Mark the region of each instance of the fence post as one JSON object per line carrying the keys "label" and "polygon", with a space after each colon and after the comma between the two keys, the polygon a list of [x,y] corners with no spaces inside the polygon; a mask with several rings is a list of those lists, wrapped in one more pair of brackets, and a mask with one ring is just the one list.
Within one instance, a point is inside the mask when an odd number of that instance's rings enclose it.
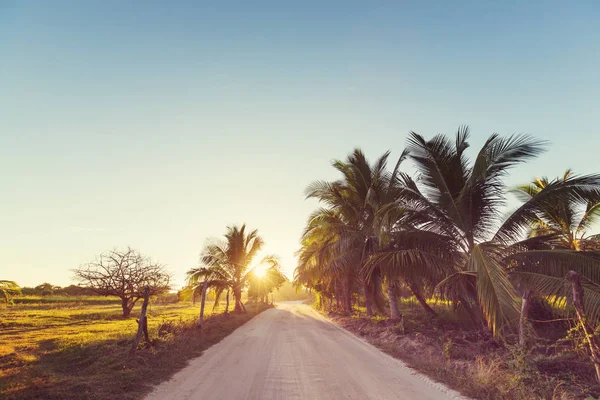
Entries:
{"label": "fence post", "polygon": [[143,333],[148,344],[150,343],[147,326],[147,318],[146,316],[150,290],[148,286],[146,286],[144,292],[144,298],[142,307],[140,317],[138,321],[138,330],[133,343],[132,347],[130,351],[131,356],[136,350]]}

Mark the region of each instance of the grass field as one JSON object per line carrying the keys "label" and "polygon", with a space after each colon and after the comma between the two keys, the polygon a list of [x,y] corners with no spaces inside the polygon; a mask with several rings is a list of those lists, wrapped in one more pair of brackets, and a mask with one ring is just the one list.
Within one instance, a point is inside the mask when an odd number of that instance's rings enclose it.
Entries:
{"label": "grass field", "polygon": [[203,350],[223,337],[264,309],[249,305],[247,314],[218,315],[224,310],[220,306],[213,312],[211,303],[205,311],[209,316],[204,329],[200,332],[194,327],[198,317],[199,307],[190,303],[179,303],[159,305],[150,304],[148,311],[149,330],[153,345],[138,351],[134,357],[128,359],[128,352],[137,328],[136,318],[139,314],[139,305],[135,308],[130,318],[122,318],[118,299],[91,297],[50,297],[40,298],[29,297],[16,299],[15,305],[0,308],[0,398],[29,399],[39,398],[50,399],[99,399],[109,398],[134,399],[142,397],[152,385],[166,378],[185,365],[185,361],[200,354]]}

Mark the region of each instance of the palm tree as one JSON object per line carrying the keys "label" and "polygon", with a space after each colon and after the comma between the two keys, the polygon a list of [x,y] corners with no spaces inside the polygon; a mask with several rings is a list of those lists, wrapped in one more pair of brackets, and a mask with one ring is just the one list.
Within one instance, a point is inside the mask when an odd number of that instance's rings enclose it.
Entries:
{"label": "palm tree", "polygon": [[534,157],[544,150],[545,142],[536,140],[526,135],[514,135],[504,138],[494,134],[483,145],[473,163],[464,155],[468,146],[469,128],[460,127],[454,141],[440,134],[428,141],[416,133],[410,133],[408,150],[419,172],[415,181],[407,175],[402,176],[403,191],[398,204],[385,212],[403,211],[399,230],[390,247],[372,258],[370,262],[384,265],[388,274],[401,274],[408,269],[420,266],[426,271],[443,271],[449,265],[454,271],[436,286],[439,294],[465,307],[473,317],[481,310],[489,328],[496,334],[518,315],[519,298],[510,278],[518,272],[525,273],[527,268],[555,268],[561,270],[574,265],[580,270],[595,268],[597,274],[599,270],[597,260],[569,250],[558,251],[551,245],[555,238],[551,234],[527,239],[525,233],[551,205],[600,201],[600,176],[596,175],[566,178],[549,184],[501,221],[500,211],[505,202],[506,189],[503,180],[510,169]]}
{"label": "palm tree", "polygon": [[481,309],[489,327],[495,332],[517,312],[517,296],[502,263],[503,242],[495,239],[499,234],[509,241],[514,241],[518,229],[505,229],[495,235],[494,229],[499,221],[499,211],[505,200],[503,179],[510,168],[533,158],[544,149],[544,143],[525,135],[515,135],[503,138],[494,133],[484,144],[473,163],[468,160],[465,151],[468,147],[469,131],[467,127],[459,127],[454,141],[443,135],[438,135],[428,141],[411,131],[408,141],[409,158],[416,164],[418,176],[414,179],[403,173],[401,177],[402,192],[397,204],[384,212],[393,213],[400,209],[405,213],[398,225],[402,228],[395,232],[390,246],[372,258],[370,264],[378,263],[384,266],[387,274],[401,276],[411,271],[424,271],[425,276],[435,277],[436,273],[448,274],[448,268],[454,271],[441,284],[440,294],[450,295],[458,292],[444,289],[445,285],[461,283],[463,287],[473,286],[475,298],[470,298],[468,291],[452,299],[468,308],[477,304]]}
{"label": "palm tree", "polygon": [[[528,253],[514,256],[510,271],[519,283],[525,286],[523,299],[529,299],[531,290],[540,295],[552,296],[560,301],[567,299],[569,291],[564,284],[565,276],[572,270],[581,276],[584,295],[584,303],[588,319],[595,323],[600,322],[600,241],[598,235],[586,235],[600,215],[600,175],[576,177],[569,169],[564,175],[551,181],[547,177],[539,178],[528,184],[519,186],[513,191],[525,203],[520,207],[527,209],[529,222],[528,242],[536,246]],[[572,192],[570,196],[563,196],[557,201],[548,194],[557,191],[562,187],[570,187]],[[522,319],[527,317],[528,301],[523,307]]]}
{"label": "palm tree", "polygon": [[209,267],[199,267],[193,268],[187,272],[187,278],[189,287],[192,289],[192,296],[194,297],[197,290],[202,290],[201,307],[201,314],[203,314],[204,304],[206,294],[206,290],[211,289],[215,291],[215,302],[213,306],[213,311],[218,305],[220,296],[223,291],[227,291],[227,304],[223,313],[227,314],[229,306],[229,289],[231,286],[231,280],[226,270],[218,266],[211,266]]}
{"label": "palm tree", "polygon": [[215,240],[205,246],[201,254],[200,259],[202,266],[188,272],[188,278],[193,281],[198,282],[202,279],[212,285],[217,291],[217,303],[220,293],[229,288],[233,293],[235,305],[234,310],[238,312],[244,309],[241,299],[241,294],[249,279],[254,268],[259,264],[268,264],[273,267],[279,267],[279,259],[273,255],[267,255],[256,265],[250,266],[264,245],[264,241],[258,234],[257,229],[246,234],[246,225],[228,227],[223,240]]}
{"label": "palm tree", "polygon": [[[593,196],[589,198],[576,199],[567,203],[543,203],[544,207],[537,212],[535,218],[531,223],[531,227],[528,236],[533,237],[545,236],[553,239],[553,245],[558,248],[580,251],[585,250],[600,250],[600,235],[588,235],[589,231],[600,216],[600,202]],[[573,171],[569,169],[562,176],[551,181],[546,177],[538,178],[528,184],[518,186],[513,192],[522,202],[528,202],[535,196],[539,195],[544,189],[555,183],[565,182],[574,177]]]}
{"label": "palm tree", "polygon": [[11,303],[11,296],[19,295],[21,294],[21,290],[17,283],[13,281],[5,280],[0,280],[0,295],[4,300],[7,304]]}
{"label": "palm tree", "polygon": [[260,275],[253,273],[250,279],[248,290],[248,297],[256,300],[260,299],[263,303],[268,303],[268,295],[276,289],[278,289],[289,279],[282,273],[278,267],[271,266],[263,272],[265,274]]}
{"label": "palm tree", "polygon": [[[327,207],[319,209],[311,215],[303,236],[303,245],[299,255],[300,263],[299,270],[304,271],[308,265],[320,269],[320,280],[328,276],[329,284],[333,284],[337,297],[341,298],[343,307],[347,311],[351,311],[351,298],[354,286],[360,285],[364,294],[367,316],[373,316],[373,304],[381,308],[381,280],[377,269],[367,274],[363,267],[370,256],[377,248],[376,231],[378,224],[376,218],[378,209],[397,200],[398,190],[396,186],[400,163],[406,158],[405,152],[401,155],[392,173],[388,172],[386,168],[389,152],[385,153],[371,165],[361,150],[355,149],[345,161],[335,160],[332,166],[342,174],[342,179],[334,182],[315,181],[307,189],[307,198],[316,198]],[[390,295],[390,306],[396,302],[393,290],[387,291]]]}

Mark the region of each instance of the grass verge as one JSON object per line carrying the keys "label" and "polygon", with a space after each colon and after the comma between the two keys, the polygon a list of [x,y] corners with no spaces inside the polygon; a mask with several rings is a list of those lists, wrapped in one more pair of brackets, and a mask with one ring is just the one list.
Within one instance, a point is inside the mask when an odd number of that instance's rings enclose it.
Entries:
{"label": "grass verge", "polygon": [[267,308],[250,306],[245,314],[234,313],[209,315],[201,332],[196,327],[198,307],[187,304],[176,304],[151,307],[149,315],[149,329],[153,345],[140,348],[133,357],[127,357],[137,325],[134,317],[126,319],[119,317],[119,307],[112,305],[84,305],[77,303],[60,306],[44,304],[17,305],[0,310],[0,398],[7,399],[140,399],[151,390],[153,386],[167,379],[186,365],[188,360],[201,355],[204,350],[222,339]]}

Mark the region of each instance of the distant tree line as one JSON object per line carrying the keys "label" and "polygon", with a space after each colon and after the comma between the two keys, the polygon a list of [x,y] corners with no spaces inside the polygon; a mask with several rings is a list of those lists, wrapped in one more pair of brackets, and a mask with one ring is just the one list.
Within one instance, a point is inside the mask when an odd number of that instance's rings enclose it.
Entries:
{"label": "distant tree line", "polygon": [[34,287],[21,287],[21,294],[24,296],[83,296],[94,295],[96,294],[91,288],[83,286],[73,285],[62,287],[45,282]]}

